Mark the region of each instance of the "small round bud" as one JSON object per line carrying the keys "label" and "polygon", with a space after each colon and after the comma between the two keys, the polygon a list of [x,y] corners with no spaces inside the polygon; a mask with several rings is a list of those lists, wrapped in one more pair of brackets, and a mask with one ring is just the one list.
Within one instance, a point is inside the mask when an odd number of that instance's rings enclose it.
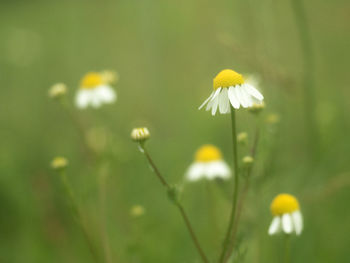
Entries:
{"label": "small round bud", "polygon": [[249,111],[250,112],[254,114],[259,114],[265,107],[265,103],[263,102],[258,104],[257,103],[253,103],[253,105],[248,109]]}
{"label": "small round bud", "polygon": [[249,167],[254,163],[254,159],[250,156],[245,156],[245,158],[244,156],[242,160],[244,165],[244,166]]}
{"label": "small round bud", "polygon": [[240,132],[237,136],[237,142],[243,145],[246,145],[248,141],[248,136],[247,132]]}
{"label": "small round bud", "polygon": [[150,138],[150,133],[148,129],[144,127],[145,128],[134,128],[131,133],[131,138],[136,142],[144,142],[148,139]]}
{"label": "small round bud", "polygon": [[268,124],[276,124],[280,122],[280,115],[275,113],[272,113],[270,114],[266,117],[265,122]]}
{"label": "small round bud", "polygon": [[100,73],[102,78],[104,82],[104,83],[111,84],[115,84],[119,79],[119,74],[118,76],[117,72],[109,70],[105,70]]}
{"label": "small round bud", "polygon": [[66,168],[68,165],[68,160],[66,158],[62,157],[55,157],[52,161],[51,163],[51,167],[56,170],[60,170]]}
{"label": "small round bud", "polygon": [[64,97],[67,93],[67,86],[65,84],[61,83],[56,83],[58,84],[54,84],[49,90],[48,94],[50,98],[54,99],[58,99]]}
{"label": "small round bud", "polygon": [[140,217],[145,214],[145,208],[143,206],[139,205],[135,205],[131,207],[130,211],[130,215],[135,218]]}

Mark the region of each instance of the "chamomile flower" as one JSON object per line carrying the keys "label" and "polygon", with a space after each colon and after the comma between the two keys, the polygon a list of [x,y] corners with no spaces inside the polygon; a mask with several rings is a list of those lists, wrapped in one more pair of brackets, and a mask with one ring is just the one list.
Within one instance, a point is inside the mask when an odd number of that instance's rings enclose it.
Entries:
{"label": "chamomile flower", "polygon": [[109,81],[110,77],[106,78],[106,76],[104,72],[101,73],[95,72],[88,73],[82,78],[79,89],[76,96],[76,103],[77,107],[82,109],[86,108],[90,106],[97,108],[104,104],[109,104],[115,101],[117,96],[115,90],[111,86]]}
{"label": "chamomile flower", "polygon": [[196,181],[200,179],[205,178],[211,180],[218,178],[227,179],[231,176],[231,172],[229,167],[222,158],[222,153],[218,148],[213,145],[204,145],[198,149],[195,155],[195,161],[191,164],[186,173],[186,178],[190,181]]}
{"label": "chamomile flower", "polygon": [[295,197],[289,194],[278,194],[272,202],[270,208],[272,213],[274,217],[271,223],[268,231],[269,235],[273,235],[278,233],[282,231],[287,234],[296,233],[296,235],[300,235],[302,231],[303,227],[303,220],[298,201]]}
{"label": "chamomile flower", "polygon": [[238,109],[242,106],[244,108],[251,107],[254,103],[261,104],[264,98],[262,94],[252,85],[246,82],[241,74],[229,69],[225,69],[220,72],[213,80],[213,86],[214,90],[210,95],[199,108],[200,109],[204,107],[207,103],[206,109],[207,111],[211,110],[212,115],[215,115],[218,109],[221,114],[230,113],[230,103],[234,109]]}

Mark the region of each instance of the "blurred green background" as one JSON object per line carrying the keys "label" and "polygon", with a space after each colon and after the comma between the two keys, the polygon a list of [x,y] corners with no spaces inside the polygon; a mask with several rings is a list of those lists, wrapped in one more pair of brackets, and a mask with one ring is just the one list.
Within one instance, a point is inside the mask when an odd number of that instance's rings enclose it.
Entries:
{"label": "blurred green background", "polygon": [[[147,148],[170,183],[180,183],[197,147],[210,142],[221,148],[227,162],[232,163],[230,119],[228,115],[212,115],[196,109],[211,92],[213,78],[221,69],[231,68],[239,72],[255,74],[261,78],[260,88],[265,96],[266,108],[258,122],[262,132],[252,184],[239,230],[239,251],[243,254],[241,262],[280,262],[282,250],[281,238],[267,236],[267,230],[272,218],[269,209],[270,202],[277,193],[286,192],[294,194],[300,201],[305,223],[304,234],[292,240],[292,262],[350,262],[348,250],[350,225],[349,199],[350,167],[349,77],[350,45],[349,1],[304,1],[307,18],[310,27],[315,68],[312,113],[315,130],[311,133],[305,120],[303,76],[303,55],[291,1],[265,0],[167,1],[134,0],[104,1],[39,1],[1,0],[0,5],[0,139],[0,262],[93,262],[83,235],[73,218],[58,176],[50,167],[50,162],[57,154],[69,158],[68,176],[104,263],[106,253],[111,258],[110,262],[201,262],[178,212],[167,199],[165,192],[128,135],[134,126],[148,126],[152,135]],[[212,261],[218,257],[231,206],[214,181],[185,185],[182,201],[207,254]],[[119,96],[116,103],[99,109],[76,110],[73,103],[80,78],[89,70],[115,69],[121,77],[115,88]],[[59,103],[49,99],[47,93],[50,85],[62,81],[69,86],[68,99],[70,109],[83,128],[82,133]],[[256,124],[255,117],[243,109],[238,114],[238,129],[249,133],[251,140]],[[129,213],[133,205],[143,205],[145,214],[136,218]],[[279,114],[279,123],[268,122],[270,114]],[[81,148],[87,143],[94,155],[89,157]],[[248,147],[239,149],[241,158],[248,152]],[[224,186],[232,190],[231,181]]]}

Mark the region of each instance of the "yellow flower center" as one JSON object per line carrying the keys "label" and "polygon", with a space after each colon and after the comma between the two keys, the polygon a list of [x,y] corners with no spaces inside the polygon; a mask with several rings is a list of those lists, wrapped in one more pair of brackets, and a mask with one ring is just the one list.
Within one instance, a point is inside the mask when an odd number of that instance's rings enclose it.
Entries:
{"label": "yellow flower center", "polygon": [[82,78],[81,83],[81,88],[88,89],[94,88],[104,83],[103,78],[101,75],[101,74],[95,72],[92,72],[88,73]]}
{"label": "yellow flower center", "polygon": [[220,160],[222,159],[222,155],[219,149],[213,145],[204,145],[198,149],[195,155],[195,161],[200,162],[208,162]]}
{"label": "yellow flower center", "polygon": [[242,75],[234,71],[229,69],[224,69],[226,70],[223,70],[217,74],[213,81],[213,86],[215,91],[217,89],[220,87],[227,87],[239,85],[244,83],[244,79]]}
{"label": "yellow flower center", "polygon": [[274,216],[281,215],[287,213],[291,213],[295,211],[299,210],[299,204],[296,198],[293,196],[289,194],[279,194],[279,195],[275,197],[275,198],[272,202],[270,207],[271,211]]}

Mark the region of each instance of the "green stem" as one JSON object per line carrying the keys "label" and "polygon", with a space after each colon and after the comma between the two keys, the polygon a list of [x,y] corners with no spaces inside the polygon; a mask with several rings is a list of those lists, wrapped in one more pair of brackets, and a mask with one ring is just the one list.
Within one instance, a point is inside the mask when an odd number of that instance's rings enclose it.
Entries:
{"label": "green stem", "polygon": [[[180,213],[184,220],[185,224],[194,244],[198,251],[204,263],[209,263],[209,262],[203,250],[200,245],[200,244],[191,224],[185,211],[182,205],[179,201],[175,201],[175,206],[179,209]],[[172,190],[171,186],[170,186],[162,175],[147,151],[143,144],[139,144],[139,146],[141,150],[144,154],[150,165],[152,169],[160,181],[163,186],[165,187],[168,192]]]}
{"label": "green stem", "polygon": [[220,263],[224,262],[226,253],[227,250],[230,242],[230,238],[232,230],[233,225],[235,220],[237,205],[238,194],[239,186],[239,181],[238,160],[237,141],[236,122],[235,111],[233,107],[231,105],[231,113],[232,135],[233,148],[234,178],[234,188],[231,213],[227,230],[225,238],[223,245],[223,248],[220,256],[219,263]]}
{"label": "green stem", "polygon": [[[234,224],[231,236],[231,243],[224,261],[225,262],[228,260],[235,246],[235,238],[237,234],[238,228],[239,223],[243,208],[244,204],[250,185],[250,180],[253,167],[252,165],[245,170],[246,176],[245,175],[245,180],[238,203],[237,207],[237,211],[236,220]],[[255,160],[256,151],[260,136],[260,130],[258,125],[256,128],[254,140],[253,145],[251,149],[251,155]]]}
{"label": "green stem", "polygon": [[71,210],[72,208],[74,218],[78,224],[81,228],[83,234],[87,242],[90,251],[95,261],[95,262],[99,263],[100,262],[97,251],[96,250],[94,245],[86,228],[84,224],[82,215],[80,211],[74,195],[71,186],[68,181],[67,178],[65,170],[62,170],[60,174],[61,175],[61,179],[67,195],[70,202]]}
{"label": "green stem", "polygon": [[88,162],[90,162],[94,161],[94,154],[91,150],[91,149],[87,144],[86,140],[85,127],[67,102],[66,100],[61,100],[61,105],[68,115],[71,120],[72,123],[75,127],[78,133],[80,141],[81,149],[81,151],[85,156]]}
{"label": "green stem", "polygon": [[291,3],[295,20],[296,26],[298,30],[302,49],[303,57],[303,80],[304,102],[304,111],[305,121],[308,132],[308,140],[315,154],[317,152],[316,148],[318,144],[318,136],[316,124],[314,118],[315,101],[314,82],[314,55],[308,22],[302,0],[291,0]]}
{"label": "green stem", "polygon": [[98,182],[99,184],[99,192],[100,212],[101,236],[104,252],[105,262],[107,263],[111,263],[113,262],[111,252],[110,243],[107,228],[107,218],[106,199],[107,191],[106,186],[107,182],[106,181],[109,175],[107,166],[102,166],[101,170],[99,172]]}
{"label": "green stem", "polygon": [[284,259],[284,263],[290,263],[290,251],[291,243],[290,245],[291,241],[290,242],[291,238],[291,235],[289,234],[287,234],[285,238],[285,250]]}

